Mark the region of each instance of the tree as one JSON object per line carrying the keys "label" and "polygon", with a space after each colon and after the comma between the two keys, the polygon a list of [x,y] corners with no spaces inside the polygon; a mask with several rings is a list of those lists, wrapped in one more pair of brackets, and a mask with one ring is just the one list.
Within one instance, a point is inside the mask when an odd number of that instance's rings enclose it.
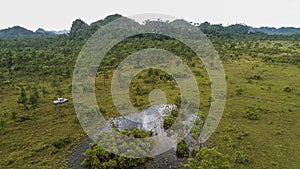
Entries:
{"label": "tree", "polygon": [[30,116],[30,119],[34,121],[36,125],[38,118],[39,120],[39,117],[37,113],[36,112],[32,112]]}
{"label": "tree", "polygon": [[27,96],[26,92],[24,88],[22,88],[21,91],[18,101],[19,104],[23,104],[24,105],[24,109],[26,109],[27,97]]}
{"label": "tree", "polygon": [[36,87],[34,87],[31,89],[31,93],[29,98],[29,102],[34,109],[37,105],[39,96],[39,95],[38,91]]}
{"label": "tree", "polygon": [[42,92],[43,96],[47,96],[45,95],[49,94],[45,87],[43,86],[41,90],[42,90]]}
{"label": "tree", "polygon": [[189,151],[190,153],[189,147],[186,143],[184,139],[182,140],[177,144],[177,148],[176,153],[177,157],[182,158],[190,156],[189,155]]}
{"label": "tree", "polygon": [[182,96],[176,96],[175,99],[175,105],[178,107],[182,106],[181,105],[181,100],[182,102],[181,97]]}
{"label": "tree", "polygon": [[290,86],[286,86],[284,89],[284,92],[288,92],[288,93],[292,92],[292,88]]}
{"label": "tree", "polygon": [[151,69],[148,69],[148,75],[150,78],[153,74],[153,68],[149,68]]}
{"label": "tree", "polygon": [[10,119],[13,120],[15,125],[16,125],[17,113],[18,112],[12,112],[10,116]]}
{"label": "tree", "polygon": [[64,92],[60,89],[58,89],[56,90],[56,94],[58,97],[62,97],[63,93]]}
{"label": "tree", "polygon": [[177,118],[171,115],[170,115],[166,117],[163,122],[163,128],[166,130],[170,128],[174,123],[176,119]]}
{"label": "tree", "polygon": [[0,119],[0,125],[2,132],[3,130],[6,126],[6,122],[2,119]]}
{"label": "tree", "polygon": [[215,149],[214,148],[210,149],[206,148],[202,148],[196,155],[196,158],[191,158],[188,160],[188,164],[185,164],[184,166],[189,169],[229,169],[229,162],[227,157],[223,155]]}
{"label": "tree", "polygon": [[36,108],[38,99],[37,100],[37,96],[36,98],[32,93],[29,98],[29,102],[33,108]]}
{"label": "tree", "polygon": [[38,98],[39,98],[39,93],[36,87],[33,87],[32,90],[33,95]]}
{"label": "tree", "polygon": [[51,87],[56,88],[58,85],[55,75],[51,75],[53,76],[52,79],[51,83]]}
{"label": "tree", "polygon": [[[106,150],[99,145],[91,145],[91,148],[86,150],[84,154],[86,157],[81,164],[83,167],[88,168],[94,169],[105,168],[119,169],[128,168],[134,168],[142,165],[148,160],[152,158],[136,158],[120,156]],[[128,144],[127,142],[121,141],[120,135],[115,135],[113,136],[109,134],[105,133],[100,133],[99,137],[101,141],[98,143],[105,145],[107,142],[111,146],[117,145],[121,147],[125,153],[140,155],[144,154],[149,151],[151,144],[148,142],[136,142],[136,145]],[[136,126],[131,128],[127,128],[121,131],[115,131],[120,133],[122,135],[126,135],[133,138],[145,138],[150,137],[149,133],[143,130],[139,130]]]}

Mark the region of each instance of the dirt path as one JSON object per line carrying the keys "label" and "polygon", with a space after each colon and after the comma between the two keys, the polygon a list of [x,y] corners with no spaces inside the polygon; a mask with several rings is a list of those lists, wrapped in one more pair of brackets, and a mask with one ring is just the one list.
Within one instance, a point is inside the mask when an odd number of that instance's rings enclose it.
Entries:
{"label": "dirt path", "polygon": [[72,168],[73,169],[86,169],[81,166],[81,162],[84,160],[84,156],[81,154],[84,152],[89,148],[89,145],[91,141],[89,137],[84,137],[76,147],[74,151],[68,156],[68,167]]}

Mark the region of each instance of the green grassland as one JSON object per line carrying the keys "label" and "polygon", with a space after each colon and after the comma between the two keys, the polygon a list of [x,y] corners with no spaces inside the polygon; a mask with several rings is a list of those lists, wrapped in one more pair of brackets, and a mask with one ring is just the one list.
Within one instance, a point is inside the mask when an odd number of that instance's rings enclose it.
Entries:
{"label": "green grassland", "polygon": [[[224,114],[216,131],[208,141],[207,147],[215,147],[220,152],[228,157],[232,168],[299,168],[300,146],[300,69],[299,65],[300,47],[300,41],[240,40],[232,40],[221,43],[213,42],[223,62],[227,81],[227,99]],[[0,129],[0,168],[67,168],[67,156],[85,135],[78,121],[73,107],[71,89],[72,77],[58,78],[56,82],[59,86],[59,94],[57,87],[53,86],[53,81],[50,75],[43,77],[34,74],[30,75],[18,76],[2,84],[0,92],[0,118],[6,122],[6,126]],[[148,95],[154,89],[160,89],[165,92],[168,103],[176,103],[175,97],[180,94],[180,90],[168,81],[159,80],[156,76],[152,79],[148,75],[146,70],[133,78],[130,88],[130,100],[139,110],[150,106]],[[110,92],[110,85],[112,73],[104,73],[99,71],[96,78],[96,94],[98,103],[106,118],[119,115],[113,104]],[[209,109],[210,83],[205,69],[199,60],[193,60],[197,65],[191,68],[195,76],[199,86],[201,102],[201,111],[207,114]],[[28,109],[24,109],[23,105],[17,103],[22,86],[30,95],[30,86],[36,86],[39,92],[38,103],[36,109],[27,104]],[[53,100],[61,94],[70,100],[64,104],[54,105]],[[11,118],[12,112],[17,112],[16,121]],[[142,93],[137,93],[137,86],[141,87]],[[10,74],[4,73],[5,78]],[[43,87],[47,91],[42,93]],[[26,116],[28,120],[21,120]],[[284,90],[287,88],[292,90]]]}

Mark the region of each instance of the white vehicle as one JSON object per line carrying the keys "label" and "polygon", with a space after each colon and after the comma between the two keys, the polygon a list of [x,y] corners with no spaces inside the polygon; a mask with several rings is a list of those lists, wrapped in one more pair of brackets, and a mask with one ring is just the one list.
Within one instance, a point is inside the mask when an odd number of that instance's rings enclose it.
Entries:
{"label": "white vehicle", "polygon": [[54,104],[58,104],[67,102],[69,100],[65,98],[58,98],[58,99],[53,101]]}

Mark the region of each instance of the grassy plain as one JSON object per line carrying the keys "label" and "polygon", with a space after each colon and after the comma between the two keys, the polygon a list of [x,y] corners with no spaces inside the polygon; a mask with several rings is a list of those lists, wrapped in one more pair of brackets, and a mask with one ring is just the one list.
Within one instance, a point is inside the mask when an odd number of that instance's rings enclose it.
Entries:
{"label": "grassy plain", "polygon": [[[296,64],[289,63],[290,58],[297,58],[300,54],[300,42],[284,41],[257,41],[252,43],[245,41],[237,41],[233,47],[226,43],[216,48],[222,59],[227,79],[227,96],[226,107],[221,121],[216,131],[208,141],[210,147],[215,147],[223,154],[229,157],[232,168],[299,168],[300,146],[300,66]],[[0,168],[67,168],[67,156],[85,134],[77,120],[72,103],[71,87],[71,78],[61,79],[59,83],[64,97],[69,99],[69,103],[55,105],[51,102],[58,96],[52,86],[50,78],[42,79],[33,75],[32,77],[21,77],[14,79],[1,87],[0,94],[0,117],[6,122],[6,126],[0,130]],[[131,84],[130,94],[132,103],[139,109],[149,106],[148,95],[153,88],[158,88],[166,93],[168,102],[175,103],[174,96],[179,94],[178,88],[174,88],[170,83],[157,80],[155,86],[144,81],[147,73],[142,71],[140,79],[137,75]],[[99,105],[106,112],[105,117],[118,115],[110,96],[110,74],[107,75],[104,86],[104,75],[99,73],[96,79],[96,92]],[[196,76],[200,91],[201,103],[201,111],[207,114],[209,106],[210,87],[208,77],[202,65],[191,68],[194,72],[200,69],[202,76]],[[17,103],[21,87],[27,88],[31,86],[37,86],[40,95],[37,108],[25,110],[23,106]],[[147,92],[141,95],[136,95],[136,88],[138,84]],[[11,112],[17,112],[17,122],[11,119]],[[245,160],[239,160],[238,153],[243,153]],[[18,120],[27,115],[30,120]],[[42,95],[42,86],[46,89],[47,93]],[[291,92],[284,89],[290,88]]]}

